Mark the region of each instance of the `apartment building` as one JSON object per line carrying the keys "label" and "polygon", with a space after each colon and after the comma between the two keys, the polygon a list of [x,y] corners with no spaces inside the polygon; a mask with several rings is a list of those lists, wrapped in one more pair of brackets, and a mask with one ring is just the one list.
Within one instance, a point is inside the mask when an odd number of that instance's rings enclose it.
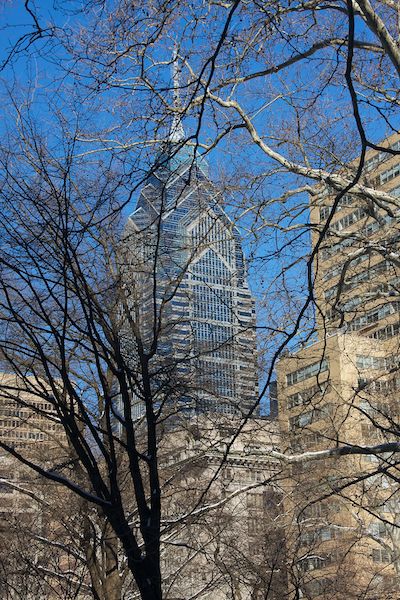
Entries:
{"label": "apartment building", "polygon": [[[399,239],[400,157],[384,152],[368,151],[361,182],[389,194],[386,200],[375,202],[360,194],[345,194],[331,217],[335,194],[331,189],[319,189],[311,198],[310,207],[314,247],[328,219],[332,218],[314,262],[317,334],[319,340],[281,359],[278,369],[278,389],[282,438],[287,440],[287,452],[298,453],[332,448],[338,445],[365,447],[398,440],[399,396],[399,301],[400,263],[398,259]],[[292,517],[289,552],[292,562],[293,586],[303,598],[380,598],[394,599],[399,597],[400,507],[398,493],[396,453],[355,455],[315,462],[301,461],[293,465],[287,492],[286,506]],[[400,150],[400,136],[396,134],[382,142],[382,147]],[[355,172],[356,161],[342,171],[348,176]]]}
{"label": "apartment building", "polygon": [[[14,450],[25,459],[44,467],[55,461],[60,462],[68,456],[67,440],[62,426],[57,416],[48,391],[43,382],[32,377],[22,378],[10,374],[2,373],[0,377],[0,440],[5,447],[0,448],[1,466],[0,476],[2,495],[1,512],[7,511],[13,507],[15,510],[22,499],[16,488],[11,487],[8,483],[28,476],[32,479],[33,473],[19,461],[8,453],[6,448]],[[26,501],[21,504],[26,505]]]}

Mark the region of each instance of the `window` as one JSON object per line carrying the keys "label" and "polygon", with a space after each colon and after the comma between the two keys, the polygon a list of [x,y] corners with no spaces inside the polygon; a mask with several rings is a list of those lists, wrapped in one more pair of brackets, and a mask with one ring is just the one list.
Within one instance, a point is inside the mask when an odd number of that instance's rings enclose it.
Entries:
{"label": "window", "polygon": [[201,322],[195,321],[192,325],[196,341],[202,342],[205,341],[211,343],[215,346],[218,346],[232,340],[233,336],[233,332],[230,325],[218,325],[205,322]]}
{"label": "window", "polygon": [[328,258],[332,255],[349,246],[353,245],[355,241],[353,237],[348,237],[343,239],[339,242],[335,244],[331,244],[326,248],[321,249],[321,256],[322,260],[326,260]]}
{"label": "window", "polygon": [[225,482],[232,482],[234,478],[234,474],[232,469],[229,467],[225,467],[224,471],[223,472],[223,477]]}
{"label": "window", "polygon": [[247,496],[247,507],[250,509],[263,509],[264,507],[264,498],[262,493],[248,493]]}
{"label": "window", "polygon": [[389,191],[389,192],[392,196],[399,197],[400,195],[400,187],[396,187]]}
{"label": "window", "polygon": [[356,364],[357,368],[365,370],[368,369],[385,369],[387,365],[386,358],[382,357],[367,356],[361,355],[356,355]]}
{"label": "window", "polygon": [[327,503],[317,502],[311,504],[303,509],[300,513],[298,518],[299,522],[303,522],[309,519],[319,519],[322,517],[326,517],[329,511],[329,507],[332,510],[333,503],[329,506]]}
{"label": "window", "polygon": [[300,565],[300,569],[305,572],[309,571],[323,568],[331,564],[332,560],[331,555],[326,555],[322,556],[314,556],[305,558],[301,560]]}
{"label": "window", "polygon": [[232,312],[232,307],[233,295],[231,291],[227,290],[222,290],[211,289],[209,286],[197,285],[194,288],[194,293],[195,297],[193,307],[193,316],[200,318],[214,321],[231,322],[233,317]]}
{"label": "window", "polygon": [[193,280],[206,282],[211,284],[228,285],[232,283],[233,273],[228,268],[220,257],[214,252],[214,251],[209,250],[196,262],[192,265],[190,269]]}
{"label": "window", "polygon": [[357,208],[356,210],[349,214],[343,217],[331,225],[331,229],[338,232],[349,227],[353,224],[358,221],[362,218],[367,215],[366,211],[362,208]]}
{"label": "window", "polygon": [[286,375],[286,381],[288,387],[316,375],[328,370],[329,364],[327,359],[323,359],[323,360],[306,366]]}
{"label": "window", "polygon": [[258,517],[249,517],[248,520],[248,533],[251,534],[260,533],[263,529],[263,524],[262,520]]}
{"label": "window", "polygon": [[209,246],[211,246],[230,263],[232,259],[232,234],[222,222],[220,218],[210,215],[208,215],[193,227],[191,234],[192,242],[192,248],[196,250]]}
{"label": "window", "polygon": [[384,523],[380,521],[376,521],[369,524],[367,529],[369,533],[375,537],[383,537],[387,536],[387,531],[385,523]]}
{"label": "window", "polygon": [[263,472],[259,471],[255,471],[253,469],[250,473],[250,481],[255,482],[261,482],[265,480],[265,476],[264,476]]}
{"label": "window", "polygon": [[378,308],[369,310],[363,315],[355,319],[348,325],[349,331],[355,331],[362,328],[374,323],[380,320],[389,315],[400,311],[400,302],[393,302],[384,305]]}
{"label": "window", "polygon": [[399,175],[400,175],[400,164],[397,164],[379,174],[379,180],[380,184],[384,184],[393,179]]}
{"label": "window", "polygon": [[[349,278],[345,280],[342,286],[342,292],[347,291],[352,289],[360,283],[365,281],[369,281],[373,280],[376,276],[382,273],[388,272],[393,266],[392,262],[386,261],[382,261],[377,264],[356,274]],[[326,301],[327,300],[331,299],[337,292],[338,287],[336,284],[324,292]]]}
{"label": "window", "polygon": [[320,207],[320,221],[323,221],[327,219],[330,213],[332,207],[328,206],[322,206],[324,207]]}
{"label": "window", "polygon": [[320,408],[314,408],[314,409],[300,414],[289,419],[290,428],[293,429],[301,428],[330,415],[334,409],[332,405],[328,404]]}
{"label": "window", "polygon": [[314,448],[323,438],[317,433],[307,433],[301,432],[301,435],[297,439],[293,440],[291,444],[293,451],[298,452],[305,451],[303,450]]}
{"label": "window", "polygon": [[192,323],[192,328],[194,336],[194,347],[199,356],[206,356],[218,359],[225,359],[234,360],[235,354],[234,333],[230,324],[222,325],[218,325],[210,323],[196,321]]}
{"label": "window", "polygon": [[379,154],[377,154],[366,160],[365,159],[364,168],[366,171],[370,171],[378,165],[380,161],[379,156]]}
{"label": "window", "polygon": [[[337,210],[339,210],[346,206],[353,205],[355,201],[357,198],[357,196],[349,194],[345,194],[340,200],[338,206],[337,205]],[[322,206],[320,209],[320,220],[322,221],[328,218],[329,215],[332,209],[332,206]],[[336,192],[331,192],[334,193]]]}
{"label": "window", "polygon": [[[343,270],[343,264],[336,266],[338,267],[327,269],[324,273],[322,279],[323,283],[329,281],[341,274]],[[369,258],[369,254],[365,254],[351,260],[351,266],[353,267],[359,264]]]}
{"label": "window", "polygon": [[376,330],[370,337],[381,340],[384,340],[389,339],[398,335],[399,335],[400,331],[400,325],[399,323],[395,323],[393,324],[387,325],[386,327]]}
{"label": "window", "polygon": [[299,392],[288,397],[288,410],[296,406],[308,404],[315,396],[319,397],[323,395],[328,389],[329,382],[325,381],[319,385],[317,384]]}
{"label": "window", "polygon": [[[373,169],[379,164],[387,160],[393,156],[387,152],[383,151],[375,154],[365,161],[364,166],[365,171],[370,171]],[[397,141],[387,147],[392,150],[396,150],[396,151],[400,149],[400,141]]]}
{"label": "window", "polygon": [[[201,388],[213,394],[221,396],[230,397],[235,395],[236,381],[236,370],[235,366],[219,361],[205,360],[201,359],[197,361],[198,378]],[[226,410],[223,410],[223,406],[221,404],[221,411],[230,413],[232,410],[232,406],[226,405]]]}
{"label": "window", "polygon": [[333,531],[332,529],[328,527],[325,527],[320,530],[320,537],[321,541],[328,541],[334,538]]}
{"label": "window", "polygon": [[319,529],[309,530],[303,531],[300,535],[300,539],[303,544],[309,545],[317,542],[328,541],[335,538],[334,530],[329,527],[323,527]]}
{"label": "window", "polygon": [[[398,216],[391,217],[390,215],[386,215],[380,219],[380,222],[374,221],[362,228],[357,232],[358,237],[363,236],[367,237],[371,235],[378,230],[383,228],[384,225],[389,224],[398,220]],[[325,260],[334,254],[338,253],[343,249],[353,245],[357,241],[350,235],[342,240],[335,244],[331,243],[328,247],[323,248],[320,255],[322,260]]]}
{"label": "window", "polygon": [[385,550],[382,548],[377,548],[372,550],[372,558],[375,563],[390,563],[391,559],[389,551]]}

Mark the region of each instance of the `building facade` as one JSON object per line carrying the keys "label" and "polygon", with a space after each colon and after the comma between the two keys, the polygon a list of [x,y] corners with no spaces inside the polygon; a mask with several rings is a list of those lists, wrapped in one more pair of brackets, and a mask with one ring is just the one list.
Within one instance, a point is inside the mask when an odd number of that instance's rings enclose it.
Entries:
{"label": "building facade", "polygon": [[[400,553],[398,530],[400,507],[396,477],[396,453],[352,455],[313,462],[306,459],[292,465],[286,489],[286,513],[292,516],[287,525],[288,555],[294,575],[293,580],[305,598],[357,599],[361,597],[393,599],[398,598],[398,572]],[[352,446],[371,446],[397,440],[391,423],[398,413],[398,398],[392,392],[396,376],[387,372],[385,352],[380,342],[352,334],[338,333],[282,359],[279,366],[280,412],[280,430],[288,453],[298,454],[335,448],[338,444]]]}
{"label": "building facade", "polygon": [[[287,440],[287,451],[294,453],[322,450],[341,445],[365,447],[398,441],[399,393],[399,268],[398,253],[400,236],[398,198],[400,194],[400,157],[372,150],[367,153],[361,182],[389,194],[387,200],[376,202],[361,194],[346,194],[330,217],[336,193],[328,189],[320,189],[312,196],[310,206],[314,246],[329,217],[330,223],[314,264],[316,312],[318,341],[281,359],[278,369],[278,389],[282,438]],[[400,508],[396,472],[397,454],[390,453],[347,456],[313,463],[319,467],[310,470],[310,463],[300,461],[293,466],[287,489],[287,509],[292,518],[289,554],[292,561],[293,585],[304,598],[398,598],[400,545],[398,530]],[[394,135],[383,142],[381,146],[394,150],[400,149],[400,135]],[[356,162],[343,171],[349,177],[355,172]]]}
{"label": "building facade", "polygon": [[[390,195],[391,199],[377,203],[364,196],[348,193],[341,198],[317,257],[314,270],[317,303],[320,310],[317,314],[320,330],[325,327],[329,330],[336,331],[338,327],[343,327],[345,331],[385,340],[398,337],[399,305],[396,298],[399,292],[399,272],[400,264],[397,258],[400,238],[399,222],[400,172],[400,156],[371,150],[366,154],[362,182],[367,185]],[[335,195],[331,189],[321,189],[313,198],[310,205],[313,228],[314,245],[330,214]],[[400,135],[396,134],[382,142],[382,146],[394,151],[400,151]],[[355,165],[350,165],[346,174],[350,178],[355,172]]]}
{"label": "building facade", "polygon": [[[163,528],[161,540],[161,560],[165,598],[177,599],[200,598],[206,600],[260,600],[266,598],[270,600],[283,600],[287,593],[285,544],[284,540],[281,483],[281,465],[268,455],[269,450],[278,448],[279,440],[277,422],[261,419],[250,419],[237,436],[242,419],[229,415],[203,413],[183,422],[181,429],[167,430],[160,443],[164,504]],[[223,457],[227,446],[234,438],[228,457]]]}

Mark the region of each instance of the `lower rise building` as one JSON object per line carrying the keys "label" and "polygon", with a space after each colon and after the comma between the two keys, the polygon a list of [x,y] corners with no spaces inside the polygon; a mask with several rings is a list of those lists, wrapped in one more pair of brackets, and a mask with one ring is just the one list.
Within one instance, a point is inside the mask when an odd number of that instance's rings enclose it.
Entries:
{"label": "lower rise building", "polygon": [[24,459],[49,470],[67,461],[70,457],[66,436],[55,410],[51,394],[44,382],[33,377],[18,377],[3,372],[0,376],[0,442],[4,444],[0,451],[0,543],[4,550],[0,563],[0,597],[9,600],[49,600],[75,597],[77,588],[83,591],[79,598],[84,598],[86,571],[77,560],[71,544],[71,536],[68,542],[68,527],[73,527],[73,520],[76,516],[71,509],[70,493],[63,487],[46,480],[9,453],[3,446],[15,451]]}
{"label": "lower rise building", "polygon": [[240,419],[214,414],[182,419],[181,427],[168,428],[160,439],[159,450],[163,505],[161,552],[162,578],[165,598],[177,600],[199,599],[206,600],[260,600],[266,598],[270,600],[284,600],[287,594],[286,561],[282,496],[282,472],[280,464],[269,456],[268,451],[279,446],[279,435],[277,423],[266,419],[253,419],[239,431]]}
{"label": "lower rise building", "polygon": [[397,426],[400,410],[398,395],[400,380],[395,363],[396,354],[378,340],[339,332],[283,358],[278,366],[278,387],[280,395],[280,429],[288,454],[304,455],[304,459],[292,464],[285,492],[285,510],[290,517],[287,529],[288,556],[290,564],[290,588],[296,591],[298,598],[348,600],[361,598],[396,600],[399,596],[400,538],[398,534],[400,521],[400,501],[398,497],[398,458],[396,453],[363,453],[312,461],[309,454],[343,445],[357,449],[397,440]]}

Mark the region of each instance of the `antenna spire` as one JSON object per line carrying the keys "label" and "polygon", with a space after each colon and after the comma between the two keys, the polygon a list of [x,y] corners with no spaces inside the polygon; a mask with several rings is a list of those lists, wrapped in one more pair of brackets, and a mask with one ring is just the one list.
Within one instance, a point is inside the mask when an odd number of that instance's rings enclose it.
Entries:
{"label": "antenna spire", "polygon": [[181,70],[178,65],[178,49],[177,44],[175,41],[173,52],[171,67],[172,72],[173,92],[174,115],[172,121],[168,140],[171,142],[176,144],[181,142],[186,138],[181,120],[181,113],[180,83],[180,74]]}

